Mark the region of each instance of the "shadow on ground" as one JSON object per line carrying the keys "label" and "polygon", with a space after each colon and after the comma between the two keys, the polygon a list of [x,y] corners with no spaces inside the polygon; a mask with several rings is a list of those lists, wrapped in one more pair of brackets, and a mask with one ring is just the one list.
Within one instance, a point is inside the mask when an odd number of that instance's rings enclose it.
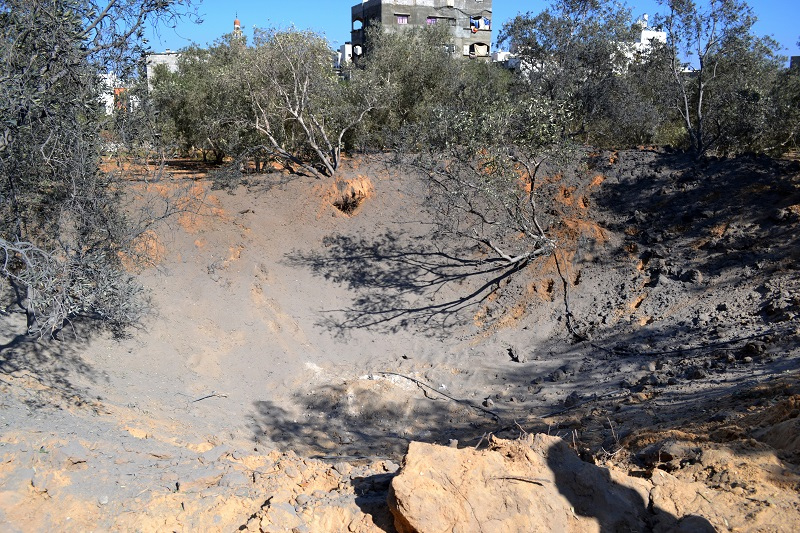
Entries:
{"label": "shadow on ground", "polygon": [[324,239],[322,249],[306,252],[294,251],[286,256],[286,262],[293,267],[310,269],[317,276],[347,288],[354,294],[351,305],[338,309],[320,310],[324,317],[318,325],[341,336],[351,329],[365,329],[389,334],[408,328],[427,335],[446,337],[450,328],[468,323],[478,306],[496,290],[501,282],[518,271],[503,261],[470,259],[476,255],[475,250],[457,248],[446,250],[437,247],[429,236],[417,237],[386,231],[379,235],[368,238],[334,234]]}
{"label": "shadow on ground", "polygon": [[[74,406],[84,405],[88,400],[87,391],[75,384],[75,376],[80,375],[82,379],[95,380],[97,377],[94,371],[80,356],[88,341],[89,329],[79,321],[61,331],[58,339],[46,337],[40,338],[21,333],[6,335],[0,345],[0,380],[13,389],[14,394],[19,393],[19,399],[30,409],[59,406],[65,403]],[[25,331],[24,314],[11,314],[0,317],[2,325],[10,332],[17,331]]]}

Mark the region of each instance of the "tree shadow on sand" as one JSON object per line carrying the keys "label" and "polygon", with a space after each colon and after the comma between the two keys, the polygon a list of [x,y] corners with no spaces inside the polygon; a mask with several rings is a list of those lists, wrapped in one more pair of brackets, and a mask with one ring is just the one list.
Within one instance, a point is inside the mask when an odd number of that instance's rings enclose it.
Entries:
{"label": "tree shadow on sand", "polygon": [[319,324],[341,336],[354,329],[364,329],[387,333],[410,329],[435,337],[446,336],[451,328],[469,323],[475,310],[498,288],[501,282],[519,270],[519,266],[511,267],[505,261],[493,259],[471,259],[477,255],[475,249],[453,247],[448,250],[437,248],[429,236],[412,236],[387,231],[369,238],[335,234],[324,238],[322,250],[294,251],[286,255],[286,262],[293,267],[308,268],[319,277],[345,287],[353,293],[352,304],[346,307],[322,310],[324,317]]}
{"label": "tree shadow on sand", "polygon": [[[98,378],[93,370],[79,355],[87,346],[90,332],[79,320],[61,332],[61,339],[33,337],[24,333],[5,335],[0,346],[0,380],[7,394],[13,394],[31,410],[64,405],[81,406],[88,402],[88,392],[74,383],[74,377],[78,375],[93,381]],[[3,315],[1,324],[11,330],[24,331],[24,318],[15,321],[15,315]]]}
{"label": "tree shadow on sand", "polygon": [[[290,412],[270,400],[255,401],[250,424],[255,442],[267,441],[310,457],[328,459],[354,459],[367,457],[401,459],[411,440],[447,444],[453,439],[476,444],[482,435],[500,430],[502,421],[465,403],[454,402],[414,388],[400,389],[385,380],[356,380],[349,383],[321,385],[298,393],[294,399],[300,414]],[[547,429],[543,424],[538,429]]]}

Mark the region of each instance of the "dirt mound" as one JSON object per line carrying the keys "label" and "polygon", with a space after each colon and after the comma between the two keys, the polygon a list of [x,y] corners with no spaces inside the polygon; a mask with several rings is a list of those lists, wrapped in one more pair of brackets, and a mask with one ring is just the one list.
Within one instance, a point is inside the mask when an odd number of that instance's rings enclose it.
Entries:
{"label": "dirt mound", "polygon": [[753,436],[759,440],[768,444],[784,456],[796,462],[800,462],[800,395],[795,395],[781,402],[750,420],[756,428],[753,432]]}

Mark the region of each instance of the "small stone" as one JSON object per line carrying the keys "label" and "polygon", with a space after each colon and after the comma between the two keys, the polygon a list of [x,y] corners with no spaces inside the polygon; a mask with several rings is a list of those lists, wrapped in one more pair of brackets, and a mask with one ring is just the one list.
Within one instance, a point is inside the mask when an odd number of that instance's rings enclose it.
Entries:
{"label": "small stone", "polygon": [[307,494],[298,494],[295,500],[297,505],[300,506],[305,506],[310,500],[311,502],[311,497]]}
{"label": "small stone", "polygon": [[232,452],[232,448],[226,445],[221,445],[215,447],[201,455],[203,462],[208,463],[216,462],[224,455],[228,454]]}
{"label": "small stone", "polygon": [[696,366],[692,366],[686,370],[686,378],[694,380],[701,379],[707,377],[707,373],[703,369]]}
{"label": "small stone", "polygon": [[109,497],[106,495],[102,495],[98,500],[99,505],[104,506],[108,504],[109,502]]}
{"label": "small stone", "polygon": [[284,469],[284,473],[289,477],[293,478],[297,478],[301,477],[301,473],[298,468],[293,465],[289,465]]}
{"label": "small stone", "polygon": [[348,463],[342,461],[334,464],[332,468],[342,476],[348,476],[352,469],[352,466]]}
{"label": "small stone", "polygon": [[456,439],[450,439],[448,445],[452,448],[458,448],[458,440]]}
{"label": "small stone", "polygon": [[400,469],[399,465],[390,460],[387,460],[383,462],[383,467],[384,471],[391,473],[395,473],[396,472]]}
{"label": "small stone", "polygon": [[494,402],[491,398],[487,397],[482,403],[483,406],[487,408],[492,408],[490,407],[494,406]]}
{"label": "small stone", "polygon": [[581,398],[577,392],[573,391],[564,401],[564,407],[572,407],[576,405],[581,402]]}
{"label": "small stone", "polygon": [[702,283],[703,279],[703,275],[699,270],[695,269],[691,269],[684,272],[680,277],[681,281],[685,282],[699,284],[697,283]]}

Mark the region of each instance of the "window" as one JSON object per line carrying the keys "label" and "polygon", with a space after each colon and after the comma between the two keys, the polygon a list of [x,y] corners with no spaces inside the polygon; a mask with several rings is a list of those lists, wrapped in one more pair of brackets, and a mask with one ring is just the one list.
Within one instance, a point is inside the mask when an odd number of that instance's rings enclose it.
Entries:
{"label": "window", "polygon": [[396,15],[397,23],[399,25],[407,25],[408,23],[409,16],[407,15]]}
{"label": "window", "polygon": [[480,30],[491,30],[491,20],[487,18],[478,16],[479,17],[471,17],[470,22],[470,26],[473,33],[475,33]]}
{"label": "window", "polygon": [[437,23],[438,21],[439,20],[435,17],[427,17],[426,21],[428,25],[432,25]]}

